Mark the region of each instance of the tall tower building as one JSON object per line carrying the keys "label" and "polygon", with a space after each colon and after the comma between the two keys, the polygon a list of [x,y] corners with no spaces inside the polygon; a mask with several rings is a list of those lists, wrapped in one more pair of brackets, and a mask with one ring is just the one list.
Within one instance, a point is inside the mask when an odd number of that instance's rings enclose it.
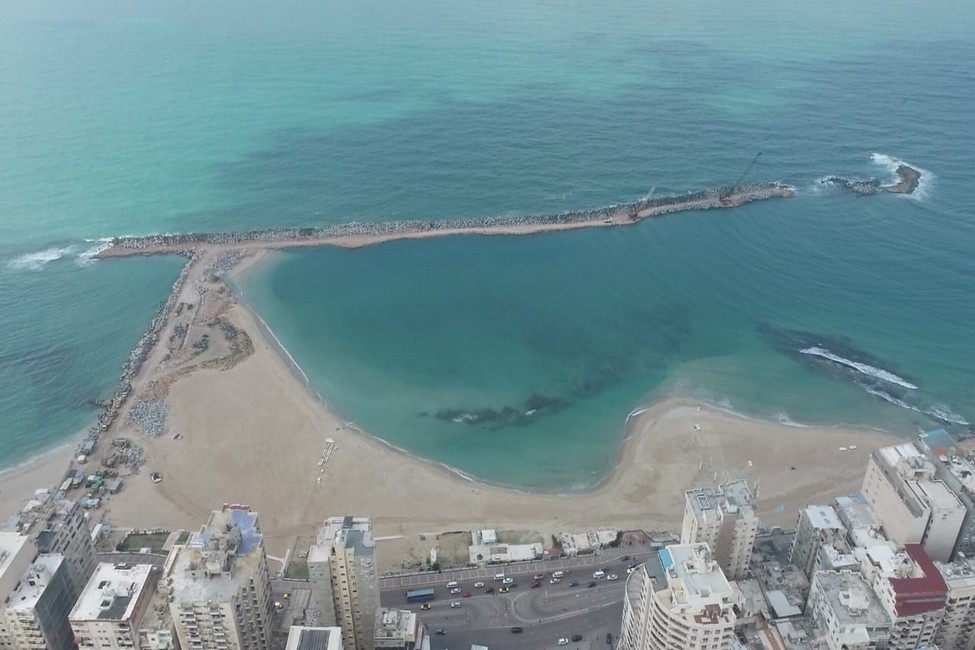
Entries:
{"label": "tall tower building", "polygon": [[846,535],[846,530],[833,507],[817,505],[803,508],[799,515],[793,544],[790,557],[790,562],[798,567],[810,580],[817,567],[818,552],[822,546],[831,544],[842,543]]}
{"label": "tall tower building", "polygon": [[6,596],[5,601],[0,608],[0,647],[9,650],[71,650],[75,647],[73,634],[67,619],[74,601],[70,579],[64,557],[58,554],[39,555],[22,575],[14,590]]}
{"label": "tall tower building", "polygon": [[96,565],[96,554],[85,516],[85,512],[78,503],[69,500],[49,497],[44,500],[30,501],[14,520],[13,529],[30,537],[36,546],[39,553],[60,554],[64,559],[64,566],[70,582],[72,598],[76,598],[84,588]]}
{"label": "tall tower building", "polygon": [[737,596],[718,564],[714,561],[706,543],[668,546],[631,574],[625,585],[622,627],[618,648],[622,650],[729,650],[736,645],[735,633]]}
{"label": "tall tower building", "polygon": [[265,650],[270,647],[272,610],[271,589],[265,551],[256,513],[244,506],[225,506],[222,510],[214,512],[199,532],[191,535],[185,544],[175,546],[166,561],[163,580],[158,588],[169,597],[169,606],[180,647],[184,650]]}
{"label": "tall tower building", "polygon": [[960,650],[975,650],[975,561],[968,559],[959,559],[949,564],[936,563],[948,589],[945,613],[935,637],[935,642],[940,648]]}
{"label": "tall tower building", "polygon": [[911,442],[878,449],[871,454],[861,490],[880,520],[887,537],[899,545],[921,544],[928,556],[939,561],[950,561],[967,515],[966,508],[944,482],[935,478],[935,465]]}
{"label": "tall tower building", "polygon": [[754,499],[752,491],[744,480],[733,480],[714,487],[701,487],[685,492],[685,509],[681,537],[681,544],[705,543],[710,547],[713,559],[717,561],[727,578],[734,580],[746,577],[759,522],[753,503]]}
{"label": "tall tower building", "polygon": [[312,590],[311,605],[318,625],[338,625],[342,630],[344,650],[372,650],[374,646],[375,617],[379,602],[378,578],[374,556],[375,546],[369,518],[329,517],[319,532],[316,545],[310,548],[307,559]]}
{"label": "tall tower building", "polygon": [[124,650],[138,647],[140,625],[154,595],[159,576],[159,568],[146,564],[122,564],[100,563],[70,613],[69,620],[79,650]]}

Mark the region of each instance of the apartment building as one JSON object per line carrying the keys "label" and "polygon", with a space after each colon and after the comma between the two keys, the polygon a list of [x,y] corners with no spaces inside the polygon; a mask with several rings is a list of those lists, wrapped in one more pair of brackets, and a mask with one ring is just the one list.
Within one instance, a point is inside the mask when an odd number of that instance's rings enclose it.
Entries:
{"label": "apartment building", "polygon": [[935,563],[947,586],[948,591],[944,617],[935,638],[936,644],[944,650],[975,650],[975,561],[967,559],[958,559],[951,563]]}
{"label": "apartment building", "polygon": [[759,522],[753,503],[755,496],[745,480],[732,480],[715,487],[701,487],[685,492],[685,509],[681,537],[681,544],[705,543],[712,550],[713,556],[729,579],[734,580],[746,577]]}
{"label": "apartment building", "polygon": [[96,562],[96,555],[84,509],[77,502],[53,496],[46,497],[29,501],[12,521],[11,530],[27,535],[34,541],[39,553],[60,554],[64,559],[64,566],[70,581],[72,597],[76,598],[80,594],[94,570]]}
{"label": "apartment building", "polygon": [[897,566],[891,570],[881,571],[873,580],[873,589],[886,611],[891,622],[891,634],[887,647],[891,650],[912,650],[932,644],[946,611],[948,588],[941,573],[920,544],[908,544],[897,558]]}
{"label": "apartment building", "polygon": [[45,554],[37,557],[26,569],[0,609],[0,648],[7,650],[72,650],[75,646],[68,618],[74,599],[69,573],[64,556],[57,554]]}
{"label": "apartment building", "polygon": [[224,506],[222,510],[214,512],[199,532],[191,535],[185,544],[175,546],[167,559],[159,589],[168,600],[172,621],[180,647],[184,650],[265,650],[270,646],[272,609],[271,590],[263,539],[256,514],[245,506]]}
{"label": "apartment building", "polygon": [[911,544],[921,544],[931,558],[941,561],[950,561],[967,514],[967,509],[943,481],[935,479],[935,466],[914,444],[904,443],[877,450],[870,456],[861,491],[881,522],[886,536],[900,546]]}
{"label": "apartment building", "polygon": [[311,602],[316,624],[328,626],[337,625],[342,628],[342,637],[345,650],[372,650],[375,636],[375,614],[379,604],[378,578],[375,560],[375,545],[369,518],[330,517],[319,531],[316,545],[309,549],[307,560],[312,591]]}
{"label": "apartment building", "polygon": [[830,506],[815,505],[803,508],[798,517],[795,535],[790,557],[790,562],[796,565],[810,580],[819,563],[819,550],[825,545],[841,544],[845,542],[846,530],[834,508]]}
{"label": "apartment building", "polygon": [[622,627],[618,648],[622,650],[662,650],[676,648],[691,650],[715,649],[726,650],[736,646],[735,627],[738,596],[726,578],[720,566],[713,558],[705,543],[669,546],[658,552],[657,557],[641,566],[628,577],[625,587]]}
{"label": "apartment building", "polygon": [[805,612],[814,621],[828,650],[871,650],[884,647],[890,637],[891,623],[886,611],[871,587],[858,572],[847,571],[819,571],[814,573]]}
{"label": "apartment building", "polygon": [[309,627],[292,625],[290,628],[285,650],[343,650],[341,629],[337,627]]}
{"label": "apartment building", "polygon": [[139,644],[139,630],[144,615],[155,593],[160,571],[157,567],[146,564],[122,564],[100,563],[70,612],[69,619],[79,650],[119,650],[137,648]]}
{"label": "apartment building", "polygon": [[430,639],[426,627],[415,613],[409,610],[402,610],[386,608],[379,608],[376,612],[374,647],[378,650],[430,650]]}

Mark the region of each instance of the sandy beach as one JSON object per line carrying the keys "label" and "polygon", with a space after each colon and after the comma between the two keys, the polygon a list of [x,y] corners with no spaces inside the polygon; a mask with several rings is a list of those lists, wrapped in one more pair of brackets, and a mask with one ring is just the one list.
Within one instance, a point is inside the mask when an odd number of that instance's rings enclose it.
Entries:
{"label": "sandy beach", "polygon": [[[109,435],[128,435],[145,449],[147,463],[100,512],[116,527],[196,528],[222,503],[247,503],[260,513],[270,555],[282,557],[297,537],[311,535],[326,516],[349,514],[370,516],[380,537],[485,527],[527,529],[547,532],[603,526],[676,530],[683,514],[683,490],[705,479],[731,471],[759,485],[759,509],[766,524],[792,526],[799,507],[858,490],[870,450],[901,440],[893,435],[869,429],[800,427],[750,419],[689,400],[668,399],[650,406],[629,419],[621,412],[617,435],[624,436],[617,467],[597,488],[581,494],[533,494],[470,481],[438,464],[406,454],[348,426],[307,387],[276,342],[263,331],[256,316],[218,280],[194,276],[181,291],[180,300],[198,300],[186,341],[205,332],[215,340],[208,352],[216,361],[160,344],[133,385],[136,393],[149,391],[164,397],[170,408],[165,435],[153,439],[141,434],[123,415]],[[0,514],[6,519],[35,488],[49,486],[62,477],[71,449],[67,449],[0,476]],[[214,317],[230,323],[254,345],[228,363],[227,346],[217,340],[220,329],[209,323]],[[206,268],[223,249],[213,249],[200,258],[196,270]],[[160,472],[165,479],[157,485],[149,480],[149,472]],[[246,258],[236,272],[250,268],[257,258]],[[333,441],[327,462],[321,461],[329,439]]]}

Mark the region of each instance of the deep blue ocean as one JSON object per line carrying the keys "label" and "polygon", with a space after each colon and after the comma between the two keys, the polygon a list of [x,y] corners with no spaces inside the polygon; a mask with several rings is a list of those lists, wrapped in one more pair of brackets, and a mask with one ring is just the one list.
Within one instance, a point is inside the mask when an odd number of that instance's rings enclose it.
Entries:
{"label": "deep blue ocean", "polygon": [[[178,275],[181,259],[90,262],[85,255],[111,235],[391,220],[558,212],[733,183],[762,151],[747,180],[780,180],[796,187],[797,197],[718,212],[686,213],[625,228],[514,238],[463,237],[277,254],[240,287],[330,404],[368,430],[397,445],[486,479],[526,486],[584,486],[604,475],[616,457],[627,412],[665,394],[696,396],[745,413],[792,422],[868,424],[907,434],[943,425],[964,432],[975,419],[975,210],[971,195],[975,92],[975,8],[960,2],[851,4],[759,1],[733,7],[715,0],[678,3],[430,0],[422,3],[289,0],[272,6],[255,2],[104,2],[95,8],[61,0],[0,3],[0,466],[14,464],[83,430],[96,413],[87,400],[108,395],[125,358]],[[830,175],[891,179],[898,160],[925,170],[919,193],[858,198],[818,181]]]}

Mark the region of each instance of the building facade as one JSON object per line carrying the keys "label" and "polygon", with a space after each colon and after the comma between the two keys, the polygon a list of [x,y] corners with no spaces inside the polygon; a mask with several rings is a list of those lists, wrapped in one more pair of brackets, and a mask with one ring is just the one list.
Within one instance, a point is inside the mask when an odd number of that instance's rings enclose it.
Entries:
{"label": "building facade", "polygon": [[63,556],[56,554],[45,554],[37,557],[24,573],[14,590],[7,596],[0,612],[0,648],[7,650],[72,650],[75,646],[68,618],[74,599],[70,577]]}
{"label": "building facade", "polygon": [[918,448],[924,451],[935,467],[935,477],[943,482],[957,497],[965,507],[966,512],[952,556],[953,561],[960,552],[967,557],[975,557],[975,453],[970,446],[966,449],[942,428],[921,434],[918,439]]}
{"label": "building facade", "polygon": [[975,650],[975,562],[967,559],[960,559],[948,564],[936,563],[948,589],[945,613],[935,639],[936,645],[945,650]]}
{"label": "building facade", "polygon": [[374,644],[376,613],[379,603],[378,577],[375,560],[375,545],[369,518],[329,517],[319,532],[316,545],[310,547],[307,559],[312,590],[311,605],[319,625],[337,625],[342,628],[344,650],[371,650]]}
{"label": "building facade", "polygon": [[270,646],[273,602],[264,546],[256,514],[245,506],[225,506],[222,510],[214,512],[201,531],[190,536],[185,544],[175,546],[167,559],[159,589],[168,599],[173,624],[180,647],[184,650],[208,650],[215,647],[224,650],[264,650]]}
{"label": "building facade", "polygon": [[640,566],[628,577],[624,597],[624,611],[618,649],[623,650],[665,650],[680,648],[688,650],[729,649],[736,646],[735,632],[737,596],[705,543],[669,546],[659,551],[657,557]]}
{"label": "building facade", "polygon": [[825,545],[841,544],[845,542],[846,530],[832,506],[808,506],[801,510],[798,518],[794,540],[790,556],[790,562],[795,565],[810,579],[818,564],[819,551]]}
{"label": "building facade", "polygon": [[79,650],[120,650],[138,647],[140,626],[144,615],[154,595],[159,576],[159,569],[153,565],[100,563],[69,614],[69,622]]}
{"label": "building facade", "polygon": [[945,483],[935,478],[935,465],[914,444],[905,443],[876,450],[871,454],[861,490],[882,523],[886,536],[901,547],[910,544],[922,544],[930,558],[941,561],[950,561],[967,515],[966,508]]}
{"label": "building facade", "polygon": [[900,562],[900,566],[894,572],[886,571],[875,576],[873,584],[874,591],[887,612],[891,623],[891,634],[888,644],[889,650],[912,650],[932,644],[945,613],[948,593],[948,588],[941,574],[920,544],[905,545],[904,553],[907,559]]}
{"label": "building facade", "polygon": [[729,579],[735,580],[747,577],[749,564],[759,523],[758,517],[753,505],[754,497],[751,489],[744,480],[733,480],[714,487],[703,487],[687,491],[685,495],[685,509],[681,537],[681,544],[705,543],[712,550],[713,556]]}

